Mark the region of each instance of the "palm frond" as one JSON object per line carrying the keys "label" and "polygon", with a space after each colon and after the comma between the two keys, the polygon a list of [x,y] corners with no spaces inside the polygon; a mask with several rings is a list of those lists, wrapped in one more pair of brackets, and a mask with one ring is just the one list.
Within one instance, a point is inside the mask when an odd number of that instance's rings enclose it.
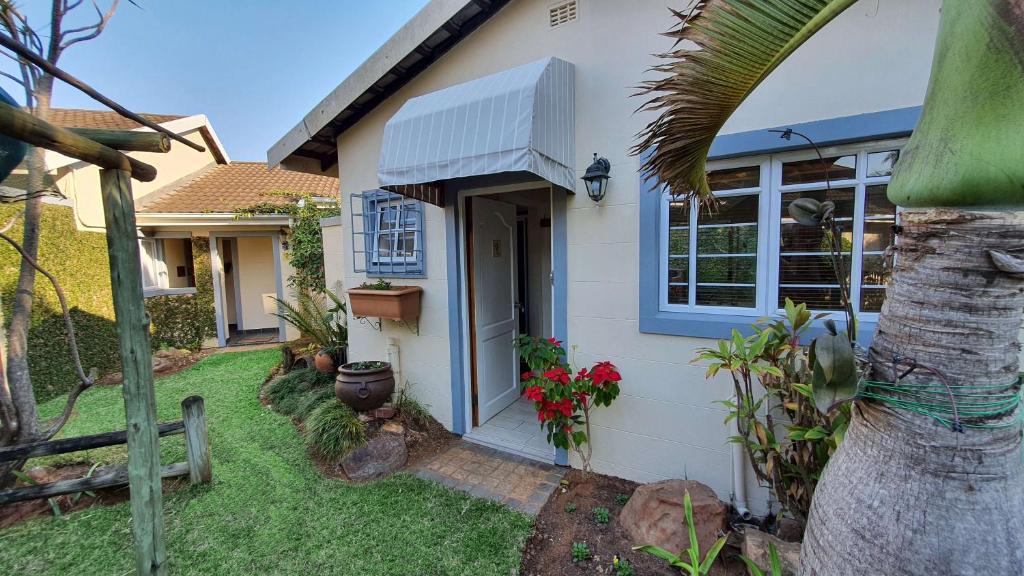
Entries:
{"label": "palm frond", "polygon": [[307,291],[297,290],[294,296],[294,304],[285,300],[275,298],[280,310],[274,315],[284,320],[296,328],[305,336],[313,340],[317,345],[334,350],[347,346],[346,303],[330,291],[312,293]]}
{"label": "palm frond", "polygon": [[705,172],[707,156],[714,138],[734,111],[773,70],[809,38],[857,0],[695,0],[686,11],[672,10],[680,25],[664,34],[677,40],[673,50],[658,56],[665,61],[651,69],[660,78],[642,83],[638,95],[652,96],[639,110],[659,112],[659,116],[638,134],[639,142],[632,150],[635,155],[651,150],[642,167],[643,171],[668,185],[675,195],[710,200],[711,196]]}

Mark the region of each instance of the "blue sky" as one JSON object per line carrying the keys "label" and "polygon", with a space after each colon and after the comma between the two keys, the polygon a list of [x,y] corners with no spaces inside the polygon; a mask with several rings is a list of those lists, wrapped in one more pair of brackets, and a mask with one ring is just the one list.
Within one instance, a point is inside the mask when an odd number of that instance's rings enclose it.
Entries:
{"label": "blue sky", "polygon": [[[232,160],[266,160],[266,150],[422,7],[427,0],[292,0],[287,2],[261,0],[137,0],[141,10],[124,1],[101,37],[71,47],[58,65],[133,111],[178,114],[206,113]],[[53,103],[55,107],[100,108],[100,104],[58,82]],[[19,87],[5,79],[0,84],[20,102],[24,99]],[[85,2],[74,24],[91,16],[89,2]],[[29,14],[37,27],[46,22],[46,14]],[[0,69],[14,73],[14,62],[3,60]],[[30,10],[49,2],[29,0]],[[108,6],[110,1],[99,0],[100,7]]]}

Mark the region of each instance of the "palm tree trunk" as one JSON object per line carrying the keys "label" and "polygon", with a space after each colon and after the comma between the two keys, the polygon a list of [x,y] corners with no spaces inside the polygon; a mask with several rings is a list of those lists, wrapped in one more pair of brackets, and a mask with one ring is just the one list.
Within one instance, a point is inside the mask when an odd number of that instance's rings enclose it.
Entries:
{"label": "palm tree trunk", "polygon": [[[847,436],[827,466],[812,503],[802,554],[801,576],[829,576],[843,574],[930,575],[937,574],[982,575],[1024,574],[1024,460],[1022,456],[1020,408],[996,417],[965,419],[966,433],[957,433],[927,416],[870,402],[857,402]],[[936,382],[924,367],[943,373],[951,386],[984,386],[972,402],[1020,392],[1018,343],[1024,306],[1024,274],[1003,271],[993,263],[991,250],[1020,255],[1024,250],[1024,212],[985,212],[937,209],[903,213],[894,271],[870,353],[874,379],[891,382],[904,370],[893,366],[894,355],[922,366],[901,382]]]}

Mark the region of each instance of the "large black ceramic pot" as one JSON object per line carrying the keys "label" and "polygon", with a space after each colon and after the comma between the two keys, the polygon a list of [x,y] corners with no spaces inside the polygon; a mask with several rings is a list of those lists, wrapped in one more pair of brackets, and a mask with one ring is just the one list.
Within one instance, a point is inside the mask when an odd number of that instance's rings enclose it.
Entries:
{"label": "large black ceramic pot", "polygon": [[358,412],[364,412],[378,408],[388,401],[395,389],[395,380],[391,365],[382,361],[344,363],[338,370],[335,386],[335,391],[337,398]]}

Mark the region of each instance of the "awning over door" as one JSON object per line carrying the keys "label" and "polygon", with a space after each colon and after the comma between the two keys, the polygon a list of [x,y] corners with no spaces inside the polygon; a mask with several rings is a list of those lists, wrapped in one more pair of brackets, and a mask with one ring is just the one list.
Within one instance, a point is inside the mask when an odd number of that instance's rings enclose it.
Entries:
{"label": "awning over door", "polygon": [[574,190],[574,65],[556,58],[547,58],[408,100],[385,125],[378,175],[381,188],[443,206],[443,182],[450,179],[510,172],[528,172],[570,191]]}

